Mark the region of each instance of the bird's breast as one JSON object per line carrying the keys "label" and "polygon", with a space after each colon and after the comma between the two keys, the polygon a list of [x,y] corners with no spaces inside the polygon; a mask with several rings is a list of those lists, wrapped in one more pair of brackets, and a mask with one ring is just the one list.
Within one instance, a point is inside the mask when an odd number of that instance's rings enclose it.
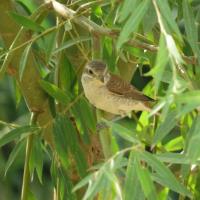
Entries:
{"label": "bird's breast", "polygon": [[84,90],[85,95],[91,104],[92,104],[99,109],[109,112],[114,114],[125,115],[133,110],[145,110],[144,105],[137,101],[132,100],[134,99],[125,98],[122,96],[113,93],[108,90],[106,86],[101,82],[95,79],[89,79],[86,77],[82,76],[82,83]]}

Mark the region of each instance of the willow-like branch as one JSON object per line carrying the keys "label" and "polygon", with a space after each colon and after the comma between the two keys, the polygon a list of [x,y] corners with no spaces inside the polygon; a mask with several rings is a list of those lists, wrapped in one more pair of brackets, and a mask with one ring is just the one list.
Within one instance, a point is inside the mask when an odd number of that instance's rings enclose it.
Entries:
{"label": "willow-like branch", "polygon": [[[106,27],[100,26],[94,22],[90,20],[86,17],[82,16],[78,16],[76,12],[74,10],[70,9],[64,5],[54,0],[52,1],[47,3],[47,4],[51,4],[53,10],[59,15],[66,19],[69,19],[73,22],[94,33],[97,34],[110,37],[115,39],[116,38],[119,36],[120,32],[119,30],[113,30]],[[138,40],[134,39],[131,39],[127,41],[126,44],[134,47],[154,52],[158,51],[159,47],[158,46],[142,42]],[[183,56],[182,55],[183,59],[187,64],[196,64],[197,62],[196,58],[192,56],[193,57],[188,57],[184,55]]]}

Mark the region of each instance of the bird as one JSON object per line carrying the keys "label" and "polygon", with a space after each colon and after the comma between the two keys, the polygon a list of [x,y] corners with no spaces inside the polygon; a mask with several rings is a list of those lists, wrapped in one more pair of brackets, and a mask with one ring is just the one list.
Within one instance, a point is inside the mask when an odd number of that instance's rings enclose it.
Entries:
{"label": "bird", "polygon": [[132,111],[146,111],[151,112],[151,103],[155,101],[151,98],[145,95],[128,82],[124,81],[121,77],[111,73],[108,70],[106,63],[101,60],[90,60],[86,65],[82,74],[81,80],[85,96],[92,105],[99,109],[115,115],[119,115],[122,117],[131,116]]}

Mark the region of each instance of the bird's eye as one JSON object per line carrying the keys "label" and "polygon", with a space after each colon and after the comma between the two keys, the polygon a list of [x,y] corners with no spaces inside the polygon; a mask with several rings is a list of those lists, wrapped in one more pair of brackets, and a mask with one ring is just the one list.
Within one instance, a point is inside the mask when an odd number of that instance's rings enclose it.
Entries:
{"label": "bird's eye", "polygon": [[93,72],[91,69],[90,69],[88,70],[89,74],[91,74],[92,76]]}

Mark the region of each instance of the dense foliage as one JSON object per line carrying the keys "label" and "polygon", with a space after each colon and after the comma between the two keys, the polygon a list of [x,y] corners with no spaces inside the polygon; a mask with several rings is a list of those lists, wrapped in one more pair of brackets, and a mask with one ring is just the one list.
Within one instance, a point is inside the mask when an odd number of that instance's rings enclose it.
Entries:
{"label": "dense foliage", "polygon": [[[0,73],[0,101],[1,105],[0,116],[0,173],[0,199],[18,199],[21,194],[21,200],[32,199],[104,199],[108,200],[113,199],[138,200],[143,199],[200,199],[200,172],[199,168],[200,150],[200,118],[199,114],[200,98],[200,45],[199,41],[200,25],[200,0],[113,0],[107,1],[103,0],[91,1],[87,0],[33,1],[23,0],[15,1],[1,0],[0,9],[0,60],[1,64]],[[133,113],[133,117],[114,121],[109,114],[95,109],[85,98],[80,80],[81,74],[86,63],[92,59],[101,59],[106,62],[110,71],[121,76],[125,80],[130,82],[156,101],[150,113],[144,112]]]}

